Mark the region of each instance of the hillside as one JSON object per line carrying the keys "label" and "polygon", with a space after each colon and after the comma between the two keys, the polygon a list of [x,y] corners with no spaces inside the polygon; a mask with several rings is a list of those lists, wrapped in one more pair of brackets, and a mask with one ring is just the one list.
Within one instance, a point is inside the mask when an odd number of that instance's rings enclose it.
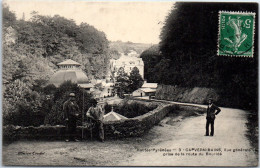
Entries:
{"label": "hillside", "polygon": [[[199,87],[202,88],[212,88],[216,90],[220,100],[226,105],[230,107],[235,107],[253,109],[257,109],[258,99],[258,73],[257,69],[258,65],[258,53],[255,49],[252,57],[247,57],[239,56],[235,57],[227,56],[217,56],[218,42],[218,19],[220,10],[231,11],[251,11],[257,13],[258,9],[256,4],[245,3],[239,4],[228,3],[224,6],[220,3],[185,3],[177,2],[169,14],[162,29],[160,36],[161,40],[158,47],[151,48],[142,53],[141,57],[143,58],[145,66],[144,73],[148,82],[157,82],[161,84],[176,86],[187,89]],[[256,17],[255,41],[254,48],[258,49],[258,34],[257,19]],[[170,95],[174,95],[174,88],[171,93],[166,88],[165,93]]]}
{"label": "hillside", "polygon": [[66,59],[73,59],[81,64],[89,79],[95,78],[101,79],[105,77],[110,56],[108,42],[105,34],[94,27],[86,23],[82,23],[78,25],[72,20],[67,19],[58,15],[52,17],[39,15],[37,12],[33,12],[31,17],[28,21],[24,20],[17,20],[15,14],[9,10],[8,6],[4,4],[3,7],[3,62],[3,116],[5,123],[14,119],[20,120],[19,114],[23,115],[40,114],[42,111],[42,106],[45,99],[44,88],[48,83],[50,77],[57,68],[57,63],[64,61]]}
{"label": "hillside", "polygon": [[139,55],[140,54],[147,49],[152,46],[152,44],[138,43],[129,42],[115,41],[110,42],[112,41],[109,42],[109,47],[112,53],[114,50],[115,55],[120,54],[118,53],[123,53],[127,54],[128,53],[132,50],[136,51]]}

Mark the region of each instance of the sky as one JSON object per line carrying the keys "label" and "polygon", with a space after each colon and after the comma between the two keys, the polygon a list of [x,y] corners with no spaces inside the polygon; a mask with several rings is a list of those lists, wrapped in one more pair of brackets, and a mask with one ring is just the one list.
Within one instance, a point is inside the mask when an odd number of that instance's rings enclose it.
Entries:
{"label": "sky", "polygon": [[25,20],[30,19],[32,11],[37,11],[41,15],[46,15],[53,16],[57,14],[66,18],[72,19],[78,24],[84,22],[92,25],[99,30],[104,32],[107,36],[108,40],[113,41],[121,40],[125,42],[129,41],[137,43],[144,43],[155,44],[159,43],[159,36],[166,17],[170,11],[174,3],[170,1],[142,1],[144,2],[136,1],[129,2],[123,1],[85,1],[73,0],[75,1],[61,0],[4,0],[3,2],[9,5],[11,11],[15,12],[18,19],[21,19],[24,12]]}

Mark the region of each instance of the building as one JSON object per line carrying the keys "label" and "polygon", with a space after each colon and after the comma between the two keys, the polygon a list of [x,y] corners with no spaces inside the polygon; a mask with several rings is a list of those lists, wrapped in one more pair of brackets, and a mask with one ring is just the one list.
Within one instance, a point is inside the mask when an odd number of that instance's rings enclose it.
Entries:
{"label": "building", "polygon": [[132,93],[132,96],[136,97],[151,96],[155,96],[156,90],[148,88],[140,88],[136,90]]}
{"label": "building", "polygon": [[54,73],[50,79],[49,83],[52,84],[53,84],[57,87],[61,85],[62,83],[66,81],[70,81],[74,83],[76,83],[81,87],[87,90],[89,90],[94,87],[93,84],[90,83],[88,78],[86,74],[81,68],[81,64],[70,59],[68,59],[64,61],[58,64],[57,64],[59,68],[57,72]]}
{"label": "building", "polygon": [[147,83],[145,82],[142,86],[142,87],[136,90],[132,93],[132,96],[136,97],[151,96],[155,96],[156,90],[158,86],[158,84],[156,83]]}
{"label": "building", "polygon": [[[126,73],[129,74],[135,66],[136,67],[139,69],[140,76],[141,75],[143,79],[144,77],[144,63],[142,59],[143,58],[138,58],[138,54],[134,51],[132,51],[127,55],[121,54],[121,57],[118,59],[117,60],[113,59],[110,60],[110,70],[111,72],[117,72],[117,70],[121,67],[123,67]],[[115,73],[115,77],[117,74]]]}
{"label": "building", "polygon": [[150,83],[144,82],[144,83],[141,88],[148,88],[156,90],[158,86],[158,83]]}

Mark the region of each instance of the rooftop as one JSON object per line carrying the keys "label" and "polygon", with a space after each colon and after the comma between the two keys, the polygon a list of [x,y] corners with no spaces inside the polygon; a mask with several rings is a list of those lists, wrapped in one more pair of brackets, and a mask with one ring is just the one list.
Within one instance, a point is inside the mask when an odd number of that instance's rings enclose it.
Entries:
{"label": "rooftop", "polygon": [[57,64],[58,65],[81,65],[81,64],[77,62],[70,59],[68,59],[62,62]]}
{"label": "rooftop", "polygon": [[142,88],[152,88],[156,89],[158,85],[158,83],[144,83],[142,86]]}
{"label": "rooftop", "polygon": [[105,115],[104,116],[104,121],[116,121],[124,119],[126,119],[128,118],[117,113],[112,111],[113,112],[110,112]]}
{"label": "rooftop", "polygon": [[52,84],[56,85],[54,86],[59,86],[61,84],[66,81],[70,81],[74,83],[81,84],[88,84],[89,82],[87,75],[81,70],[60,70],[58,71],[52,75],[49,82]]}
{"label": "rooftop", "polygon": [[156,92],[156,90],[155,89],[147,88],[141,88],[139,89],[145,92],[145,93]]}

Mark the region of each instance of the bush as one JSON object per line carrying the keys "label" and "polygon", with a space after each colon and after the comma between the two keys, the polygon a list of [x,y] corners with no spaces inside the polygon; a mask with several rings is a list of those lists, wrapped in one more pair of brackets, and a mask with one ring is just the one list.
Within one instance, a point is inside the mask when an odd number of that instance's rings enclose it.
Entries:
{"label": "bush", "polygon": [[37,126],[43,123],[44,118],[44,114],[42,114],[40,110],[44,96],[35,91],[31,90],[25,83],[19,80],[15,80],[14,82],[6,86],[4,93],[3,110],[3,117],[4,125],[13,124],[13,125],[28,126],[30,125]]}
{"label": "bush", "polygon": [[[48,85],[43,88],[38,87],[38,90],[41,90],[41,92],[34,91],[23,82],[19,80],[13,81],[13,83],[6,85],[4,92],[3,105],[3,125],[28,126],[39,126],[44,124],[57,125],[63,124],[63,103],[69,98],[69,93],[74,92],[76,96],[76,101],[79,106],[80,112],[83,113],[83,103],[84,105],[84,114],[90,106],[89,101],[93,99],[91,94],[86,91],[82,89],[76,84],[69,81],[64,83],[59,87],[57,88],[53,85]],[[83,101],[83,92],[84,94],[84,104]]]}
{"label": "bush", "polygon": [[[90,102],[92,98],[93,99],[92,95],[86,91],[80,88],[77,84],[73,83],[70,81],[66,81],[57,88],[53,96],[53,98],[52,102],[54,102],[50,110],[47,114],[44,121],[44,124],[56,125],[60,125],[64,123],[63,114],[63,105],[66,100],[68,100],[69,96],[69,95],[71,92],[75,93],[76,99],[76,101],[79,107],[80,111],[80,115],[79,120],[81,121],[82,112],[85,114],[90,106]],[[84,95],[84,104],[83,101],[83,93]],[[83,108],[83,103],[84,105],[84,111]]]}
{"label": "bush", "polygon": [[[144,104],[136,102],[130,103],[128,101],[124,101],[122,104],[116,105],[113,106],[114,111],[128,118],[132,118],[148,113],[148,112],[153,110],[158,107],[156,106],[158,105],[152,104],[148,105],[148,106]],[[105,104],[104,109],[105,107],[105,113],[107,113],[111,111],[112,107],[111,105]]]}

